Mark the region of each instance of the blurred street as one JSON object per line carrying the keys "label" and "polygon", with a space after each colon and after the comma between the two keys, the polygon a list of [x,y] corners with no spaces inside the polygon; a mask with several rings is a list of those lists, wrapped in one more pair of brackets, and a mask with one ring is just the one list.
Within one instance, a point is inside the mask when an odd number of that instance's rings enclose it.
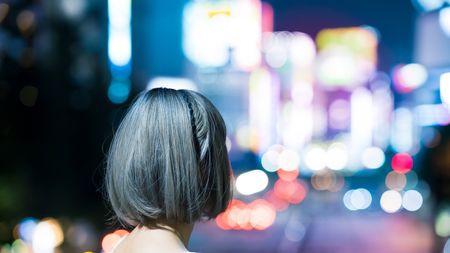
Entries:
{"label": "blurred street", "polygon": [[[280,214],[275,224],[267,230],[247,232],[221,231],[211,222],[203,223],[196,226],[191,243],[192,249],[197,252],[280,252],[321,253],[410,253],[435,252],[433,229],[429,220],[421,220],[414,216],[406,214],[397,214],[390,216],[378,211],[368,211],[360,213],[347,213],[341,203],[329,202],[326,209],[321,209],[311,200],[300,207],[290,209]],[[319,210],[328,210],[324,212]]]}

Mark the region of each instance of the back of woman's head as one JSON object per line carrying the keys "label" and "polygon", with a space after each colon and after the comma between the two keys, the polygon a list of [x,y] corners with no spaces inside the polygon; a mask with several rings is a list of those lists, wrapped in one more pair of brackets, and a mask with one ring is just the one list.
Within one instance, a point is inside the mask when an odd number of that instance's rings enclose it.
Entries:
{"label": "back of woman's head", "polygon": [[119,221],[125,225],[141,225],[154,226],[161,223],[192,223],[202,218],[214,218],[227,207],[231,197],[230,181],[231,173],[225,142],[226,136],[226,128],[220,113],[209,100],[197,92],[162,88],[157,88],[141,94],[130,108],[120,125],[113,139],[107,160],[106,177],[106,189],[110,203]]}

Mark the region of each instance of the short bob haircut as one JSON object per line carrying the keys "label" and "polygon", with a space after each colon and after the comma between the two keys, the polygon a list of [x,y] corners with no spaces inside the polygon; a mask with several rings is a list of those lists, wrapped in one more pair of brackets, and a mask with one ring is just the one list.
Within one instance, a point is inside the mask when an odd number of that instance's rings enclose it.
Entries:
{"label": "short bob haircut", "polygon": [[209,219],[214,218],[226,209],[232,196],[231,183],[232,174],[225,143],[226,137],[226,129],[224,121],[217,109],[206,97],[194,91],[157,88],[140,94],[128,111],[114,136],[107,158],[105,181],[107,195],[118,221],[125,226],[145,225],[151,227],[157,227],[161,224],[190,224],[203,218]]}

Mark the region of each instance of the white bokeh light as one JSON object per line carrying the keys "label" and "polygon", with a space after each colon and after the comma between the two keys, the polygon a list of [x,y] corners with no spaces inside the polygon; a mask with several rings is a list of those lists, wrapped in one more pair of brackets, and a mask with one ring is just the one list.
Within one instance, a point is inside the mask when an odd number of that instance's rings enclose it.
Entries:
{"label": "white bokeh light", "polygon": [[423,198],[419,191],[413,190],[409,190],[404,193],[402,203],[403,208],[404,208],[409,211],[416,211],[421,208],[421,207],[423,203]]}
{"label": "white bokeh light", "polygon": [[356,211],[357,209],[358,208],[354,207],[351,201],[351,196],[354,190],[350,190],[346,192],[343,197],[343,202],[346,208],[352,211]]}
{"label": "white bokeh light", "polygon": [[402,197],[400,193],[396,191],[392,190],[388,190],[383,193],[380,200],[380,204],[383,210],[388,213],[394,213],[401,209],[402,203]]}
{"label": "white bokeh light", "polygon": [[346,208],[352,211],[368,209],[367,208],[371,205],[372,201],[372,197],[370,193],[367,189],[361,188],[358,189],[350,190],[345,193],[343,197],[343,202]]}
{"label": "white bokeh light", "polygon": [[450,37],[450,7],[446,7],[446,8],[441,9],[439,13],[439,20],[440,26],[441,28],[448,37]]}
{"label": "white bokeh light", "polygon": [[348,159],[348,152],[347,148],[344,144],[340,143],[333,143],[328,149],[326,153],[326,163],[327,167],[333,170],[340,170],[344,169],[347,165]]}
{"label": "white bokeh light", "polygon": [[385,156],[383,150],[377,147],[369,147],[364,150],[362,154],[361,161],[361,162],[365,168],[372,169],[377,169],[381,167],[384,164],[385,160]]}
{"label": "white bokeh light", "polygon": [[408,64],[404,66],[399,70],[399,74],[402,81],[402,86],[403,84],[406,88],[413,89],[417,88],[424,84],[428,78],[428,74],[427,70],[424,66],[419,64],[414,63],[412,64]]}
{"label": "white bokeh light", "polygon": [[318,146],[313,146],[308,150],[307,151],[305,157],[305,163],[308,168],[314,171],[316,171],[320,170],[324,168],[326,164],[326,162],[324,158],[326,157],[326,152],[322,147]]}
{"label": "white bokeh light", "polygon": [[281,168],[286,171],[292,171],[298,169],[298,167],[300,160],[299,156],[295,151],[288,149],[284,149],[279,156],[278,162],[279,168]]}
{"label": "white bokeh light", "polygon": [[45,253],[53,253],[56,246],[60,244],[61,240],[56,232],[52,223],[45,221],[40,221],[36,226],[33,232],[32,241],[32,247],[34,252]]}
{"label": "white bokeh light", "polygon": [[274,172],[278,170],[279,166],[278,165],[279,158],[279,154],[277,151],[273,150],[268,150],[268,151],[264,153],[261,159],[261,163],[264,169],[270,172]]}
{"label": "white bokeh light", "polygon": [[260,170],[253,170],[240,174],[236,179],[236,188],[238,192],[244,195],[249,195],[262,191],[267,187],[268,183],[268,177],[266,173],[264,171]]}
{"label": "white bokeh light", "polygon": [[360,210],[367,209],[370,205],[372,202],[372,197],[369,191],[363,188],[360,188],[353,191],[350,196],[350,201],[353,207]]}
{"label": "white bokeh light", "polygon": [[427,11],[425,12],[432,11],[438,9],[444,4],[445,0],[412,0],[413,4],[417,7],[422,11]]}
{"label": "white bokeh light", "polygon": [[288,55],[287,56],[287,51],[280,45],[274,45],[274,46],[267,50],[265,55],[265,59],[268,65],[269,65],[274,68],[280,68],[284,66],[287,61]]}

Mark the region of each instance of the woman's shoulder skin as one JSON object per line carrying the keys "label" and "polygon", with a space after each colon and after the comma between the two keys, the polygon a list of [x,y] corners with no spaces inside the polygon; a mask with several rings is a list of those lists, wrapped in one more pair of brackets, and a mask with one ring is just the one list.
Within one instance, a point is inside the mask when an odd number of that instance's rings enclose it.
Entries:
{"label": "woman's shoulder skin", "polygon": [[184,245],[177,235],[170,231],[163,229],[155,229],[139,228],[135,228],[132,232],[121,240],[118,244],[113,251],[113,253],[185,253],[189,252]]}

